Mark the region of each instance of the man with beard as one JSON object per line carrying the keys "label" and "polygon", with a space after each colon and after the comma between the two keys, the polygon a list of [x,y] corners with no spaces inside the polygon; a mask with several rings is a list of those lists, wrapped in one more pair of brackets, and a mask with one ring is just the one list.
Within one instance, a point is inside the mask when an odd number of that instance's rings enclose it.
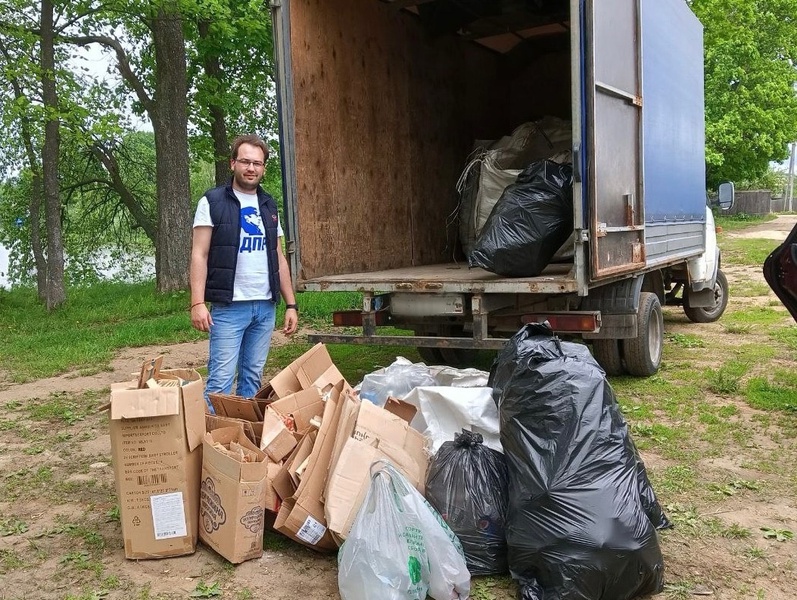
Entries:
{"label": "man with beard", "polygon": [[253,397],[261,385],[261,374],[266,361],[275,324],[276,307],[281,295],[287,302],[283,333],[294,334],[298,323],[298,313],[288,265],[281,244],[282,233],[275,200],[260,187],[269,153],[266,143],[255,134],[236,137],[231,148],[232,179],[226,184],[210,190],[200,199],[194,221],[190,273],[192,326],[210,334],[208,370],[205,398],[211,413],[213,409],[207,397],[208,393],[230,393],[237,370],[237,396]]}

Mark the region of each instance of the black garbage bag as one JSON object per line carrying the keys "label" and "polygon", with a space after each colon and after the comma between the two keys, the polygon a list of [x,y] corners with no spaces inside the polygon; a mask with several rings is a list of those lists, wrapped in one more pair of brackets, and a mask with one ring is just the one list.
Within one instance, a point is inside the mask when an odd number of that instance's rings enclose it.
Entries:
{"label": "black garbage bag", "polygon": [[510,574],[522,585],[520,597],[526,600],[623,600],[662,590],[664,564],[655,529],[670,526],[651,486],[613,392],[605,376],[584,345],[559,341],[545,325],[529,325],[520,330],[505,346],[494,363],[489,380],[499,409],[501,434],[509,475],[506,531]]}
{"label": "black garbage bag", "polygon": [[469,572],[473,575],[503,574],[507,572],[507,549],[504,528],[506,510],[507,472],[505,459],[502,454],[484,445],[481,434],[463,430],[461,434],[456,434],[454,441],[444,442],[434,457],[427,474],[426,497],[458,537],[463,548]]}
{"label": "black garbage bag", "polygon": [[507,187],[492,210],[469,256],[469,266],[480,267],[500,275],[510,277],[529,277],[539,275],[551,261],[554,255],[573,231],[572,186],[573,182],[572,167],[547,160],[535,161],[519,175],[515,183]]}

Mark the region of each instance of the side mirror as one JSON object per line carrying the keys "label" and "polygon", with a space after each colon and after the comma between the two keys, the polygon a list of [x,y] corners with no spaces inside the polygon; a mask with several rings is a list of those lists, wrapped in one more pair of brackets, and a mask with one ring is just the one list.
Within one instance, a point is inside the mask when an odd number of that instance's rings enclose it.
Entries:
{"label": "side mirror", "polygon": [[733,182],[728,181],[720,184],[718,188],[718,204],[722,210],[728,210],[733,207],[735,196],[735,187]]}

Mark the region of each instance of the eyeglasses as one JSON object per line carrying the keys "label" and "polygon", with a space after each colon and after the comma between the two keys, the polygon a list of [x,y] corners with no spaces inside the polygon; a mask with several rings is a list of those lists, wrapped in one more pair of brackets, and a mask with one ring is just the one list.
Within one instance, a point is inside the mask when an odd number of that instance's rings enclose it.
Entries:
{"label": "eyeglasses", "polygon": [[234,159],[234,161],[242,165],[246,168],[251,166],[259,169],[264,167],[264,162],[260,161],[256,161],[247,159]]}

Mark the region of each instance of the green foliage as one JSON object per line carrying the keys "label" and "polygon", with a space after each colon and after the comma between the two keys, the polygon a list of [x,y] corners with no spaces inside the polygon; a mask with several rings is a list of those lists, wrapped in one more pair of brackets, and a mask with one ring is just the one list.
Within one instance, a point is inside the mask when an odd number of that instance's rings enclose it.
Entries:
{"label": "green foliage", "polygon": [[769,190],[775,195],[779,195],[785,192],[788,182],[788,174],[784,171],[775,169],[770,166],[764,174],[752,179],[736,181],[736,190]]}
{"label": "green foliage", "polygon": [[217,582],[210,584],[205,583],[204,581],[200,581],[197,585],[194,591],[189,594],[189,597],[194,598],[208,598],[217,597],[222,595],[222,591],[219,583]]}
{"label": "green foliage", "polygon": [[788,143],[797,138],[797,96],[793,87],[795,80],[794,62],[797,57],[797,27],[795,23],[797,0],[691,0],[690,5],[704,26],[706,118],[706,153],[708,188],[714,188],[722,180],[752,180],[762,177],[768,170],[770,161],[780,161],[788,157]]}
{"label": "green foliage", "polygon": [[780,528],[762,527],[760,529],[763,533],[763,537],[766,539],[771,539],[780,542],[786,542],[792,540],[794,537],[794,533],[789,530]]}

